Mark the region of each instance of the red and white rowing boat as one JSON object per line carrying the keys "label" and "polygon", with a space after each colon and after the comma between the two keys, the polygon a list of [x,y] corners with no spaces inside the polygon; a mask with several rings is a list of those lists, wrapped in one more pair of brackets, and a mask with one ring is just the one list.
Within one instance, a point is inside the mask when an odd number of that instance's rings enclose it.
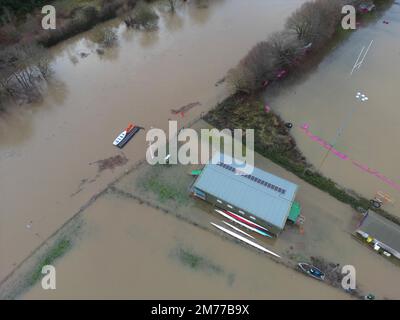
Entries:
{"label": "red and white rowing boat", "polygon": [[[272,238],[272,236],[266,232],[264,230],[267,230],[268,232],[268,230],[259,225],[254,223],[250,224],[245,222],[246,221],[250,222],[250,221],[237,215],[232,213],[229,211],[225,210],[215,209],[215,211],[223,216],[236,223],[252,231],[267,237]],[[260,228],[265,229],[261,230],[262,229]]]}
{"label": "red and white rowing boat", "polygon": [[268,229],[247,219],[232,212],[227,210],[223,210],[225,213],[240,221],[249,225],[253,227],[261,229],[266,231],[270,231]]}

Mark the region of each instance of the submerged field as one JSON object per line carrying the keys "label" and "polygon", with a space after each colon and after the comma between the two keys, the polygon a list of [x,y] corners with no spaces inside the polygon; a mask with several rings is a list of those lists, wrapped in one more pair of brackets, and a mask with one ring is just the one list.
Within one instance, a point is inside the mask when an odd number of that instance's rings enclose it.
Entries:
{"label": "submerged field", "polygon": [[[256,42],[264,39],[267,33],[282,29],[284,18],[304,1],[256,1],[250,6],[239,0],[209,2],[208,6],[185,5],[174,15],[161,12],[159,30],[148,32],[130,31],[117,19],[99,27],[112,29],[118,37],[117,45],[98,55],[95,29],[52,48],[54,71],[63,81],[51,88],[45,99],[31,109],[19,109],[0,122],[0,142],[0,174],[2,178],[0,200],[4,209],[0,214],[0,221],[3,227],[0,244],[0,297],[41,298],[227,298],[348,298],[340,289],[329,287],[292,270],[298,261],[321,261],[331,272],[333,285],[338,286],[336,266],[350,264],[356,266],[358,286],[356,296],[372,292],[379,298],[399,298],[399,268],[367,249],[350,236],[361,216],[344,202],[356,208],[365,205],[367,201],[310,169],[302,155],[304,141],[297,144],[283,125],[284,120],[299,125],[295,113],[285,115],[284,98],[295,99],[286,105],[295,108],[333,104],[337,95],[325,95],[322,102],[304,88],[301,103],[296,100],[294,86],[279,91],[274,100],[224,100],[230,93],[222,78]],[[178,120],[180,126],[184,127],[222,101],[206,119],[218,127],[256,127],[258,151],[297,175],[292,174],[260,155],[256,157],[256,166],[300,184],[299,200],[307,220],[303,232],[290,225],[276,241],[256,239],[282,255],[283,259],[277,263],[261,254],[220,235],[209,223],[221,221],[209,206],[190,197],[188,191],[193,179],[188,173],[191,168],[180,166],[149,166],[143,160],[147,144],[141,132],[121,151],[114,148],[110,142],[130,121],[148,128],[153,127],[166,128],[168,119]],[[43,263],[56,264],[59,279],[57,291],[47,293],[41,289],[37,272]],[[189,105],[197,105],[183,116],[170,112]],[[282,120],[264,111],[266,101],[275,112],[282,113]],[[76,234],[73,227],[78,218],[85,222]],[[326,114],[323,109],[306,112],[312,120],[317,111]],[[210,127],[205,122],[196,122],[195,128]],[[391,40],[392,35],[383,38],[381,46]],[[234,33],[240,41],[229,40]],[[341,201],[336,200],[320,189],[325,190]],[[372,276],[371,270],[384,270]],[[9,275],[7,286],[1,282]],[[290,132],[299,140],[295,129]],[[363,189],[364,198],[371,195]],[[378,33],[391,33],[379,28]],[[325,63],[333,63],[330,55]],[[24,281],[15,280],[22,274]],[[13,251],[7,246],[13,242]]]}

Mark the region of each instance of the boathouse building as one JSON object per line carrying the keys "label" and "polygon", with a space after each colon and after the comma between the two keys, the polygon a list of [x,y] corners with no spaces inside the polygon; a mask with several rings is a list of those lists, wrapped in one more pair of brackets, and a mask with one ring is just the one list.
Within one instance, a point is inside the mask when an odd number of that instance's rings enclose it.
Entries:
{"label": "boathouse building", "polygon": [[216,153],[210,164],[206,165],[192,186],[191,190],[193,195],[210,203],[220,208],[233,212],[266,228],[274,235],[278,235],[283,229],[288,219],[295,223],[300,214],[300,206],[295,200],[296,193],[298,188],[296,184],[254,167],[250,174],[245,173],[241,170],[242,166],[226,155]]}

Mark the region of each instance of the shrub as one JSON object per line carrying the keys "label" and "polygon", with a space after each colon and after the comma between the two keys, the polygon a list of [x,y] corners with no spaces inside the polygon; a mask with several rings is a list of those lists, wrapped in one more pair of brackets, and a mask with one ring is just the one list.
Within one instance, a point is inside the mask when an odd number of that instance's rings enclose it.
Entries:
{"label": "shrub", "polygon": [[96,31],[95,38],[92,40],[97,43],[101,46],[105,48],[114,47],[117,43],[118,38],[117,35],[114,30],[110,29],[102,29],[97,32]]}
{"label": "shrub", "polygon": [[15,43],[19,41],[21,37],[20,34],[15,26],[11,24],[7,24],[9,25],[2,26],[0,30],[0,48],[1,50],[2,46],[6,46]]}
{"label": "shrub", "polygon": [[300,53],[305,44],[303,41],[299,40],[296,36],[291,33],[287,31],[278,32],[271,35],[268,41],[272,50],[272,55],[274,58],[276,68],[277,67],[280,69],[284,68],[288,68],[295,64]]}
{"label": "shrub", "polygon": [[135,8],[133,17],[126,19],[125,21],[128,27],[133,27],[139,29],[144,29],[149,30],[156,29],[159,18],[157,14],[151,6],[144,2],[140,2]]}
{"label": "shrub", "polygon": [[337,26],[341,20],[341,8],[344,2],[341,0],[318,0],[305,3],[289,17],[286,23],[286,29],[295,33],[298,39],[306,43],[313,43],[314,48],[324,45],[333,35]]}
{"label": "shrub", "polygon": [[273,48],[269,42],[263,41],[254,46],[246,56],[242,59],[237,67],[229,71],[227,77],[228,83],[236,89],[234,90],[248,93],[254,91],[261,87],[263,82],[264,81],[271,77],[275,68],[275,57],[273,52]]}

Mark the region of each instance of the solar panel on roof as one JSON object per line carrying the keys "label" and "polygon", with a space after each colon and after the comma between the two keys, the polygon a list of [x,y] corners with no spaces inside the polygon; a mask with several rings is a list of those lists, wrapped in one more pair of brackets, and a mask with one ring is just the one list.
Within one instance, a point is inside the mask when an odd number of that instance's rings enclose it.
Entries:
{"label": "solar panel on roof", "polygon": [[[240,175],[243,177],[251,180],[268,188],[278,192],[278,193],[285,194],[286,192],[286,190],[267,182],[261,179],[251,175]],[[235,168],[229,165],[220,162],[216,164],[232,172],[235,172],[240,171]]]}

